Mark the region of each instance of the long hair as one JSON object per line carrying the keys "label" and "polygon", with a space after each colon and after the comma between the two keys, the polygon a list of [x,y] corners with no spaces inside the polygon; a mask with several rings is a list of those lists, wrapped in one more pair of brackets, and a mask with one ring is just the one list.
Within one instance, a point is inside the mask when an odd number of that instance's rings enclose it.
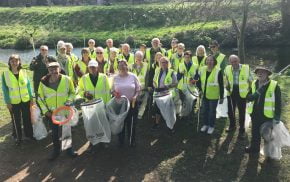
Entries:
{"label": "long hair", "polygon": [[9,58],[8,62],[9,70],[13,70],[12,69],[10,62],[12,59],[16,59],[19,60],[19,66],[17,68],[18,72],[22,67],[21,60],[19,55],[17,54],[12,54]]}

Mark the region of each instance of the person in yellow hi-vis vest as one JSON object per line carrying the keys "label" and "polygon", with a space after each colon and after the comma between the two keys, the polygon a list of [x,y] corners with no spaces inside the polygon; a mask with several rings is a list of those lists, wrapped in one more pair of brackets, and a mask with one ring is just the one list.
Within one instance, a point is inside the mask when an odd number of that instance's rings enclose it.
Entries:
{"label": "person in yellow hi-vis vest", "polygon": [[137,51],[135,54],[135,63],[131,66],[129,70],[136,75],[139,80],[140,84],[141,87],[140,92],[137,98],[137,103],[139,104],[138,111],[138,119],[142,119],[144,113],[146,108],[149,95],[148,92],[147,88],[148,82],[148,67],[146,62],[143,62],[143,54],[141,51]]}
{"label": "person in yellow hi-vis vest", "polygon": [[130,52],[130,45],[126,43],[124,44],[122,44],[122,52],[123,53],[119,54],[118,59],[121,60],[126,60],[129,66],[133,64],[134,64],[134,54]]}
{"label": "person in yellow hi-vis vest", "polygon": [[207,56],[205,47],[203,45],[199,45],[196,49],[196,55],[192,57],[193,64],[198,65],[200,67],[205,66],[206,64],[206,58]]}
{"label": "person in yellow hi-vis vest", "polygon": [[148,63],[149,71],[150,71],[152,67],[151,66],[154,62],[155,57],[156,53],[160,52],[164,57],[166,53],[165,51],[160,45],[160,39],[158,38],[153,38],[151,42],[152,47],[151,48],[147,48],[146,51],[146,57],[145,57]]}
{"label": "person in yellow hi-vis vest", "polygon": [[221,105],[223,103],[224,93],[223,75],[221,70],[220,69],[217,65],[217,61],[214,56],[210,55],[207,58],[206,62],[206,66],[200,68],[199,71],[200,80],[197,83],[198,88],[202,91],[203,97],[203,112],[204,110],[203,116],[204,124],[201,129],[201,132],[206,132],[207,130],[207,134],[212,134],[214,131],[215,122],[216,118],[216,110],[218,102],[218,100]]}
{"label": "person in yellow hi-vis vest", "polygon": [[179,43],[177,46],[177,50],[175,54],[173,54],[170,61],[171,63],[171,69],[173,69],[177,74],[179,71],[179,65],[184,63],[184,55],[185,45],[183,43]]}
{"label": "person in yellow hi-vis vest", "polygon": [[[98,72],[98,62],[94,60],[91,60],[88,65],[88,67],[89,73],[82,76],[80,80],[79,81],[77,92],[78,92],[76,98],[79,99],[83,98],[87,100],[100,99],[102,99],[105,105],[111,98],[109,82],[109,81],[106,75]],[[93,147],[92,143],[90,143],[88,151],[93,153]],[[108,145],[102,145],[105,147]]]}
{"label": "person in yellow hi-vis vest", "polygon": [[220,47],[220,46],[217,40],[213,40],[210,44],[209,47],[213,55],[217,61],[217,67],[219,67],[223,72],[227,64],[225,57],[227,57],[222,53],[221,53],[219,49]]}
{"label": "person in yellow hi-vis vest", "polygon": [[90,56],[91,59],[96,59],[97,54],[96,56],[95,45],[96,47],[95,40],[93,39],[89,39],[88,44],[89,47],[88,48],[90,52],[89,56]]}
{"label": "person in yellow hi-vis vest", "polygon": [[78,60],[74,67],[74,71],[77,76],[78,80],[85,74],[89,72],[88,71],[87,66],[90,60],[91,60],[90,56],[90,52],[88,48],[83,48],[81,51],[81,56],[82,56],[80,60]]}
{"label": "person in yellow hi-vis vest", "polygon": [[111,49],[115,48],[113,45],[113,39],[107,39],[106,42],[107,47],[104,49],[104,58],[107,60],[109,60],[110,54]]}
{"label": "person in yellow hi-vis vest", "polygon": [[280,122],[281,110],[281,93],[280,88],[277,83],[277,81],[272,80],[268,77],[272,74],[271,70],[259,65],[254,71],[257,76],[257,80],[252,81],[252,86],[250,92],[247,97],[247,100],[250,101],[247,110],[251,117],[252,125],[252,132],[251,130],[252,136],[250,146],[246,147],[245,150],[246,153],[259,153],[261,140],[260,129],[261,126],[264,122],[271,121],[275,124],[277,124]]}
{"label": "person in yellow hi-vis vest", "polygon": [[172,59],[172,55],[174,55],[176,53],[178,44],[178,39],[174,38],[171,40],[171,49],[169,49],[166,53],[166,55],[170,61]]}
{"label": "person in yellow hi-vis vest", "polygon": [[98,72],[101,73],[106,73],[106,71],[108,68],[108,61],[105,59],[104,54],[104,49],[101,47],[97,47],[96,50],[96,60],[98,63]]}
{"label": "person in yellow hi-vis vest", "polygon": [[[176,75],[174,71],[175,70],[170,69],[169,66],[169,61],[167,57],[161,57],[160,62],[160,68],[156,68],[153,80],[154,93],[155,97],[157,95],[161,95],[166,94],[169,92],[175,92],[174,90],[176,87],[178,82],[177,81]],[[154,124],[151,129],[153,130],[157,130],[160,126],[159,124],[161,119],[161,114],[160,110],[156,104],[157,103],[154,103],[153,110],[155,114],[155,119]],[[169,129],[171,133],[174,133],[174,129]],[[174,111],[167,110],[169,111],[167,112],[171,112],[173,113]],[[172,109],[175,109],[173,105]]]}
{"label": "person in yellow hi-vis vest", "polygon": [[8,64],[9,66],[9,70],[4,71],[2,75],[2,88],[3,92],[4,100],[12,118],[13,136],[16,140],[16,145],[20,144],[22,140],[22,132],[21,119],[23,123],[25,136],[33,140],[33,132],[30,115],[30,105],[32,101],[33,103],[32,96],[32,91],[28,77],[26,72],[21,66],[21,60],[19,55],[13,54],[9,58]]}
{"label": "person in yellow hi-vis vest", "polygon": [[238,56],[234,55],[229,56],[229,61],[230,65],[227,66],[224,71],[226,89],[227,89],[228,111],[229,118],[230,122],[229,128],[225,131],[229,132],[235,130],[236,127],[235,114],[236,107],[238,107],[239,113],[239,137],[243,139],[245,132],[245,123],[246,101],[246,97],[248,93],[251,86],[252,78],[249,65],[244,64],[240,64],[240,60]]}
{"label": "person in yellow hi-vis vest", "polygon": [[117,53],[118,55],[118,49],[116,48],[111,48],[110,51],[109,59],[108,60],[108,64],[106,72],[107,75],[111,75],[119,73],[118,72],[118,58]]}
{"label": "person in yellow hi-vis vest", "polygon": [[64,44],[60,46],[58,52],[57,59],[56,57],[58,64],[59,62],[62,73],[68,76],[73,80],[74,78],[73,63],[71,59],[70,59],[68,55],[66,55],[66,48],[65,44]]}
{"label": "person in yellow hi-vis vest", "polygon": [[[43,114],[45,115],[51,126],[52,132],[52,138],[54,149],[52,154],[49,159],[52,160],[56,159],[59,155],[61,150],[59,131],[62,127],[52,122],[52,112],[56,109],[64,105],[68,102],[72,102],[75,96],[75,92],[74,85],[72,81],[68,76],[60,74],[60,66],[58,62],[52,62],[48,64],[48,69],[49,73],[42,78],[39,86],[38,91],[39,96],[37,100]],[[72,148],[68,148],[66,152],[70,156],[74,158],[77,154]]]}
{"label": "person in yellow hi-vis vest", "polygon": [[75,72],[75,66],[77,63],[79,59],[73,52],[73,47],[72,43],[67,42],[66,44],[65,42],[66,50],[66,54],[68,57],[70,61],[73,68],[73,81],[75,85],[77,85],[78,79],[78,78]]}

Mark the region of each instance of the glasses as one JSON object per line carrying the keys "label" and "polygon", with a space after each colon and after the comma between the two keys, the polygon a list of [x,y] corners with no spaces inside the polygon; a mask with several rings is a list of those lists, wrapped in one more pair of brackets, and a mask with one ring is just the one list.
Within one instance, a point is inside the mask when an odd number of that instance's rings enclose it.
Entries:
{"label": "glasses", "polygon": [[93,44],[93,42],[89,42],[89,44]]}
{"label": "glasses", "polygon": [[41,49],[41,51],[49,51],[46,49]]}
{"label": "glasses", "polygon": [[103,52],[96,52],[96,54],[103,54]]}

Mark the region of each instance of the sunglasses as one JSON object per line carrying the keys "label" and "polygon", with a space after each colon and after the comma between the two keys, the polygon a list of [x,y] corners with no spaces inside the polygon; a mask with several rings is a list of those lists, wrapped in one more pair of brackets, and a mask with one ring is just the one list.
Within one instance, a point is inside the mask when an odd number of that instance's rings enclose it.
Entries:
{"label": "sunglasses", "polygon": [[47,51],[49,50],[43,49],[40,50],[43,51]]}
{"label": "sunglasses", "polygon": [[96,52],[96,54],[103,54],[103,52]]}

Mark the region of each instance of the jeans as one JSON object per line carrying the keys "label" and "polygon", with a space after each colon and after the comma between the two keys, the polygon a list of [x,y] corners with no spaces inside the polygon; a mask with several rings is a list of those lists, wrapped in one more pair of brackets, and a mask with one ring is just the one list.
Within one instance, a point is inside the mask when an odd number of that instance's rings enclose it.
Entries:
{"label": "jeans", "polygon": [[204,125],[211,126],[209,127],[214,127],[216,118],[216,110],[218,102],[218,100],[210,100],[204,97],[203,100],[203,115]]}

